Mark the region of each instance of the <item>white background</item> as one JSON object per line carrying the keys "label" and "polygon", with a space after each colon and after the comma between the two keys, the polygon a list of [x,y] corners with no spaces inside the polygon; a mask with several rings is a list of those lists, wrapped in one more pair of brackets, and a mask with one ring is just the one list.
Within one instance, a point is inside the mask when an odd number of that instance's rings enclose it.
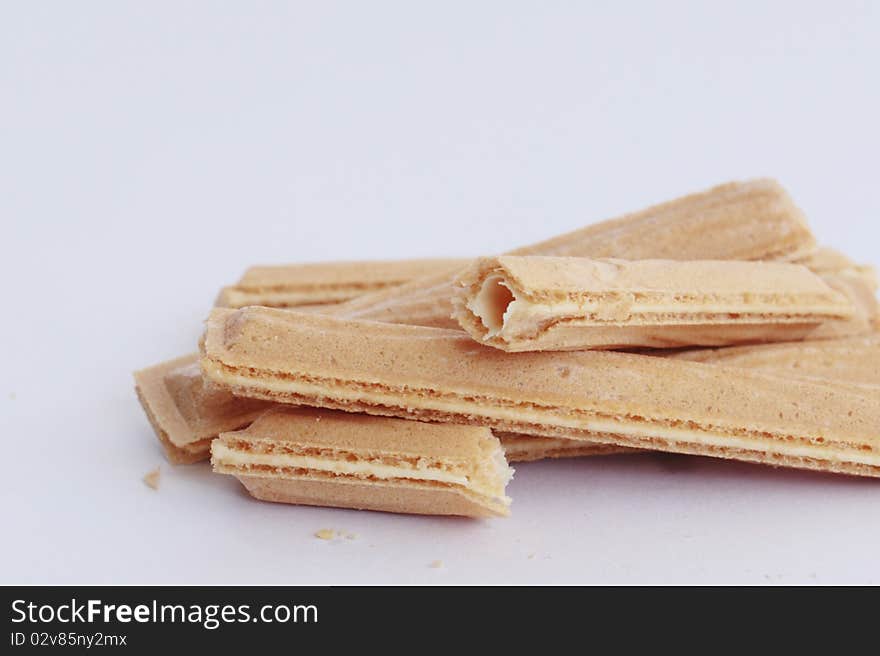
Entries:
{"label": "white background", "polygon": [[[643,582],[880,583],[880,482],[657,454],[521,465],[511,486],[513,518],[491,521],[421,518],[264,504],[247,499],[234,479],[211,474],[207,466],[167,466],[134,396],[130,371],[192,350],[216,291],[252,264],[319,260],[473,255],[498,252],[730,179],[774,175],[792,192],[823,242],[844,249],[858,260],[877,263],[880,87],[880,3],[874,2],[657,2],[254,2],[4,2],[0,11],[0,207],[3,296],[0,437],[3,441],[1,583],[86,583]],[[324,542],[312,536],[321,527],[354,532],[358,539]],[[162,487],[156,493],[140,482],[143,474],[162,462]]]}

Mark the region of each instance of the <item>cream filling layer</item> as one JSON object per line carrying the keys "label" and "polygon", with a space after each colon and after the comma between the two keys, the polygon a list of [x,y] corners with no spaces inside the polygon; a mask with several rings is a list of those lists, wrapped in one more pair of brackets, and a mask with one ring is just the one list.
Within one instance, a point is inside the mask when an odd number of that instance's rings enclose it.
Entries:
{"label": "cream filling layer", "polygon": [[[522,423],[551,426],[555,428],[569,428],[598,434],[594,437],[574,436],[570,439],[611,444],[620,444],[607,434],[650,439],[661,438],[674,443],[704,445],[725,448],[735,448],[800,457],[819,458],[834,461],[880,466],[880,452],[857,450],[860,443],[853,447],[838,447],[815,444],[808,445],[786,441],[782,438],[760,439],[720,432],[701,431],[672,427],[660,423],[611,420],[604,418],[581,418],[540,412],[523,407],[511,407],[484,405],[474,408],[467,404],[442,398],[427,399],[413,394],[402,400],[401,396],[326,386],[300,381],[271,378],[257,379],[260,385],[269,391],[329,398],[352,402],[367,402],[394,408],[417,408],[459,415],[465,412],[492,419],[507,422],[516,432],[527,432]],[[238,385],[254,390],[254,378],[223,371],[227,384]],[[715,431],[723,431],[724,427],[718,427]],[[626,442],[623,446],[634,446]]]}
{"label": "cream filling layer", "polygon": [[214,459],[222,464],[234,466],[261,465],[306,469],[328,472],[344,475],[363,475],[383,479],[397,479],[401,478],[440,482],[470,487],[470,481],[467,476],[437,469],[397,466],[366,462],[336,460],[311,456],[287,454],[269,454],[237,451],[220,442],[216,442],[213,447]]}
{"label": "cream filling layer", "polygon": [[[605,325],[638,320],[649,321],[658,315],[665,315],[659,325],[683,323],[752,323],[774,316],[774,323],[791,322],[819,322],[825,319],[850,317],[852,310],[832,302],[815,301],[798,303],[792,299],[791,305],[764,302],[720,301],[682,302],[653,302],[636,299],[633,294],[621,293],[618,297],[600,300],[587,298],[581,301],[559,301],[551,303],[536,303],[518,295],[512,285],[501,274],[490,274],[483,281],[478,291],[467,302],[466,307],[482,324],[486,331],[483,339],[487,340],[497,337],[503,340],[533,337],[546,325],[563,320],[578,325]],[[736,318],[719,319],[717,315],[736,314]]]}
{"label": "cream filling layer", "polygon": [[[509,304],[504,314],[501,329],[487,334],[486,339],[497,336],[503,339],[514,339],[534,336],[546,325],[561,321],[570,325],[593,326],[618,325],[627,323],[648,322],[659,325],[696,324],[727,326],[732,324],[767,323],[820,323],[823,319],[841,317],[842,313],[832,306],[807,308],[800,307],[797,314],[783,307],[750,305],[746,307],[741,306],[712,304],[690,305],[661,305],[587,302],[583,304],[569,301],[551,304],[536,304],[519,299]],[[738,314],[736,318],[718,317],[725,314]],[[650,320],[658,315],[663,315],[662,320]]]}

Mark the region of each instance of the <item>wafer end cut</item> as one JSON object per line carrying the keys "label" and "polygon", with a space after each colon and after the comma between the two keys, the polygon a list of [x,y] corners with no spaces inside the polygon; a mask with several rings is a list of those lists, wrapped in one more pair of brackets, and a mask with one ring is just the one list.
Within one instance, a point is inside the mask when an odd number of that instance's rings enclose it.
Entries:
{"label": "wafer end cut", "polygon": [[509,515],[510,499],[505,496],[505,487],[513,473],[505,461],[501,444],[487,428],[427,423],[315,409],[277,407],[264,414],[245,430],[224,433],[212,444],[212,463],[216,472],[236,476],[252,496],[262,500],[295,504],[338,507],[415,514],[485,517]]}
{"label": "wafer end cut", "polygon": [[174,464],[190,464],[210,458],[210,443],[221,431],[241,428],[247,425],[269,406],[267,402],[236,397],[227,391],[210,384],[202,378],[198,363],[199,354],[191,354],[134,372],[136,395],[170,462]]}

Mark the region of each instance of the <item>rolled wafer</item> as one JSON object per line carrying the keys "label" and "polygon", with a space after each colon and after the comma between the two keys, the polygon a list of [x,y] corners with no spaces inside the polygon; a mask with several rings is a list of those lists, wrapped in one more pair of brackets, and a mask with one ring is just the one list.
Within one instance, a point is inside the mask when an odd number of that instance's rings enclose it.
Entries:
{"label": "rolled wafer", "polygon": [[210,384],[203,379],[198,362],[199,354],[192,354],[137,371],[134,375],[137,396],[170,462],[177,464],[187,464],[207,459],[210,454],[210,442],[222,431],[234,430],[246,426],[269,407],[268,403],[259,400],[235,397],[229,391]]}
{"label": "rolled wafer", "polygon": [[802,265],[774,262],[629,260],[526,256],[502,256],[477,260],[457,277],[453,302],[454,319],[477,341],[507,351],[568,350],[642,347],[668,348],[686,345],[720,345],[803,339],[824,320],[849,319],[855,311],[847,298],[827,285],[821,278]]}
{"label": "rolled wafer", "polygon": [[215,308],[208,320],[201,363],[205,376],[241,396],[381,415],[488,426],[503,431],[733,459],[867,476],[880,476],[880,399],[873,395],[743,369],[634,354],[605,351],[506,353],[478,344],[459,331],[341,320],[330,317],[252,307],[234,311]]}
{"label": "rolled wafer", "polygon": [[[733,182],[577,230],[509,253],[513,255],[567,256],[601,258],[694,260],[699,259],[737,260],[788,260],[809,255],[816,249],[816,244],[802,214],[782,187],[775,180],[759,179],[745,182]],[[370,320],[437,327],[459,328],[452,317],[452,275],[441,274],[413,281],[396,288],[365,295],[328,309],[328,313],[341,318]]]}
{"label": "rolled wafer", "polygon": [[416,278],[453,272],[467,264],[468,260],[456,259],[427,258],[393,261],[356,261],[311,263],[270,266],[256,266],[249,268],[235,285],[222,288],[216,302],[216,306],[237,308],[249,305],[258,305],[272,307],[298,307],[306,305],[318,306],[346,301],[368,292],[373,292],[402,284]]}
{"label": "rolled wafer", "polygon": [[245,430],[223,433],[212,444],[213,471],[236,476],[253,496],[264,500],[298,504],[375,510],[402,513],[483,517],[508,515],[510,499],[505,496],[505,486],[514,473],[508,466],[500,443],[487,428],[449,424],[437,424],[316,409],[275,407],[259,417]]}
{"label": "rolled wafer", "polygon": [[676,359],[725,365],[765,371],[794,379],[799,379],[834,382],[875,391],[880,390],[880,334],[876,333],[865,337],[733,347],[714,349],[699,349],[675,353],[668,356]]}

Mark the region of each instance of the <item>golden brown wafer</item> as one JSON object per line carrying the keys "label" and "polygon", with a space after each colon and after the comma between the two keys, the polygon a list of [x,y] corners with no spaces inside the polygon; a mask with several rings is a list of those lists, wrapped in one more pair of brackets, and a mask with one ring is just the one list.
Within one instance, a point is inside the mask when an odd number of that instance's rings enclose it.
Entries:
{"label": "golden brown wafer", "polygon": [[852,318],[854,310],[847,297],[833,290],[820,277],[801,265],[773,262],[637,260],[526,256],[504,256],[479,259],[456,277],[453,301],[454,317],[475,340],[506,351],[569,350],[645,347],[667,348],[685,345],[718,345],[803,339],[823,321]]}
{"label": "golden brown wafer", "polygon": [[503,492],[513,473],[506,463],[500,442],[487,428],[449,424],[437,424],[316,409],[276,407],[262,415],[244,430],[223,433],[212,445],[212,464],[216,472],[237,476],[256,498],[299,504],[342,507],[404,513],[483,517],[508,515],[510,500]]}
{"label": "golden brown wafer", "polygon": [[249,268],[235,285],[222,288],[216,302],[216,306],[237,308],[249,305],[258,305],[272,307],[298,307],[306,305],[316,306],[342,302],[366,293],[387,289],[421,277],[453,272],[467,264],[468,260],[458,259],[425,258],[407,260],[326,262],[268,266],[256,266]]}
{"label": "golden brown wafer", "polygon": [[342,320],[324,316],[253,307],[234,311],[215,308],[208,321],[201,363],[205,376],[241,396],[375,414],[484,425],[506,431],[862,475],[880,477],[880,401],[874,395],[737,368],[608,351],[506,353],[477,344],[458,331]]}
{"label": "golden brown wafer", "polygon": [[[808,255],[815,250],[816,244],[802,214],[782,187],[774,180],[761,179],[745,182],[733,182],[614,219],[598,223],[509,253],[513,255],[567,256],[601,258],[693,260],[698,259],[741,260],[785,260]],[[341,318],[370,320],[437,327],[459,328],[452,318],[452,275],[438,275],[413,281],[402,286],[364,296],[328,309],[328,313]]]}

